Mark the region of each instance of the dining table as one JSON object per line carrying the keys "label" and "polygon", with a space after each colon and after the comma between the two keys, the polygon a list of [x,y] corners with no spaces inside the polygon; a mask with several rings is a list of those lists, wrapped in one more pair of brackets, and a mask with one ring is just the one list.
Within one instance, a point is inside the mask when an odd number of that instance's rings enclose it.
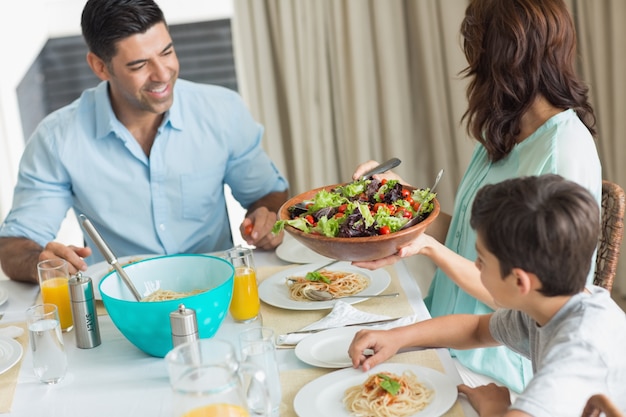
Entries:
{"label": "dining table", "polygon": [[[27,330],[17,340],[23,345],[23,354],[17,365],[0,375],[0,415],[26,417],[42,416],[51,417],[115,417],[130,416],[175,417],[166,361],[162,358],[149,356],[130,343],[113,324],[104,307],[100,304],[98,320],[102,344],[92,349],[81,349],[76,346],[74,330],[63,334],[68,360],[67,374],[59,383],[52,385],[42,384],[34,374]],[[404,261],[385,267],[390,273],[392,290],[401,292],[401,299],[368,299],[353,306],[371,313],[394,316],[399,313],[414,316],[421,321],[430,317],[423,301],[421,291],[414,276],[420,271],[410,271]],[[323,317],[329,311],[292,311],[261,303],[261,319],[248,323],[237,323],[228,314],[214,337],[229,340],[236,346],[238,334],[249,327],[261,325],[274,328],[277,334],[297,330]],[[280,417],[296,417],[293,401],[300,388],[312,381],[335,370],[316,367],[303,362],[296,356],[293,347],[281,348],[276,351],[283,394],[280,410]],[[25,327],[25,310],[30,306],[41,301],[37,285],[0,279],[0,287],[9,293],[9,301],[0,310],[6,310],[0,319],[0,327],[11,326]],[[443,373],[458,385],[463,382],[447,349],[414,349],[398,355],[401,362],[430,366]],[[297,266],[278,257],[274,251],[255,250],[254,254],[259,282],[278,271]],[[443,415],[451,417],[460,416],[473,417],[478,415],[463,395],[459,395],[453,406]]]}

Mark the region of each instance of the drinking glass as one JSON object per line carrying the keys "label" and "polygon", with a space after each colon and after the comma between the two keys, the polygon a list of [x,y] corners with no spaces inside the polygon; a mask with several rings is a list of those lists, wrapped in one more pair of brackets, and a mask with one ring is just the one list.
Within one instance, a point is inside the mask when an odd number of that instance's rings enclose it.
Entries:
{"label": "drinking glass", "polygon": [[173,403],[174,417],[250,417],[251,403],[248,398],[251,384],[255,384],[259,397],[254,397],[254,415],[270,416],[270,404],[266,378],[262,370],[248,363],[242,363],[237,360],[235,349],[231,343],[220,339],[213,338],[209,339],[201,339],[180,345],[170,351],[165,357],[168,367],[170,383],[173,390]]}
{"label": "drinking glass", "polygon": [[38,263],[37,267],[43,303],[48,303],[56,305],[58,310],[58,314],[62,331],[70,331],[73,327],[73,321],[71,309],[71,304],[68,281],[70,277],[69,275],[67,262],[62,259],[50,259]]}
{"label": "drinking glass", "polygon": [[[263,327],[256,327],[242,331],[239,335],[239,339],[241,351],[241,360],[255,365],[264,371],[269,389],[272,416],[280,416],[280,410],[281,398],[282,396],[278,364],[276,356],[275,335],[271,328]],[[252,384],[248,392],[253,405],[253,410],[259,408],[259,404],[263,404],[262,399],[262,391],[256,386]]]}
{"label": "drinking glass", "polygon": [[235,321],[247,323],[259,318],[260,304],[253,254],[252,250],[248,248],[236,247],[227,252],[228,259],[232,264],[235,269],[233,292],[230,308],[231,315]]}
{"label": "drinking glass", "polygon": [[27,326],[29,331],[30,343],[32,352],[34,372],[42,382],[49,384],[56,384],[65,376],[67,368],[67,361],[60,324],[57,306],[53,304],[43,304],[30,307],[26,311]]}

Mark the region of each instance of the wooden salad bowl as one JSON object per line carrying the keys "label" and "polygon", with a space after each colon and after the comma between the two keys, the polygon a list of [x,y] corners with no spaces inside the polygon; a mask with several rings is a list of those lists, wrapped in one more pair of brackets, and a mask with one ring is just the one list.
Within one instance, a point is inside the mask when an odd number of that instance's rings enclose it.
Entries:
{"label": "wooden salad bowl", "polygon": [[[419,236],[438,217],[440,210],[440,204],[436,198],[432,200],[434,206],[433,211],[422,221],[410,227],[385,235],[347,238],[341,237],[328,237],[320,235],[307,233],[286,224],[284,230],[305,246],[319,254],[329,258],[344,261],[368,261],[380,259],[395,254],[401,248]],[[313,189],[293,197],[284,203],[279,211],[279,220],[290,220],[289,207],[293,206],[304,201],[311,201],[317,193],[324,189],[329,190],[345,184],[336,184]],[[411,190],[415,187],[404,186]]]}

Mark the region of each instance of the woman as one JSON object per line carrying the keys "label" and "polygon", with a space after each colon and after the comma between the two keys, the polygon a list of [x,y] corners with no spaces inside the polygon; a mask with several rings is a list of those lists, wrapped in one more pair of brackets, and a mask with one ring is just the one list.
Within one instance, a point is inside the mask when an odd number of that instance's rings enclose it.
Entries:
{"label": "woman", "polygon": [[[575,73],[576,37],[573,23],[563,0],[472,0],[468,6],[461,28],[464,52],[469,64],[462,74],[470,78],[467,94],[469,105],[463,117],[468,131],[478,142],[459,187],[452,217],[442,213],[426,233],[388,258],[357,265],[372,269],[396,262],[400,258],[418,254],[427,255],[438,267],[425,301],[433,317],[449,314],[486,314],[496,307],[480,280],[479,272],[473,263],[475,257],[475,234],[469,224],[469,211],[477,190],[484,185],[513,177],[554,173],[577,182],[590,190],[599,203],[601,196],[601,167],[593,137],[595,133],[595,117],[588,99],[588,89]],[[490,377],[520,393],[533,374],[529,361],[506,348],[490,348],[451,352],[461,364],[473,371]],[[354,174],[355,178],[374,164],[370,161],[359,166]]]}

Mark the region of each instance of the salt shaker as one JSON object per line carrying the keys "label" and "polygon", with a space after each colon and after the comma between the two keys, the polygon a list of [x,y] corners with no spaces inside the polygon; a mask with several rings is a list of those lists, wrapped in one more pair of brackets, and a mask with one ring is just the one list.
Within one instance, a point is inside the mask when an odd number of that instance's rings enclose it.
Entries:
{"label": "salt shaker", "polygon": [[178,309],[170,313],[170,322],[173,346],[175,347],[181,344],[188,342],[193,341],[198,339],[198,331],[195,310],[187,308],[183,304],[179,304]]}
{"label": "salt shaker", "polygon": [[85,349],[96,347],[101,344],[101,341],[95,304],[93,286],[91,278],[84,276],[79,272],[70,278],[68,282],[69,286],[72,312],[74,320],[77,347]]}

